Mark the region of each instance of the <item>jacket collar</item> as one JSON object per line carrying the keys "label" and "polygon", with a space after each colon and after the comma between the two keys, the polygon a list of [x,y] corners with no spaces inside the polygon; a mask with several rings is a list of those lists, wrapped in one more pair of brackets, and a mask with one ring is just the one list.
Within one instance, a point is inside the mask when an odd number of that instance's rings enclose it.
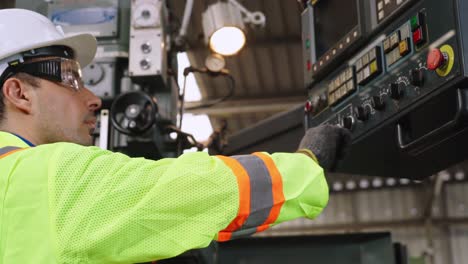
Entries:
{"label": "jacket collar", "polygon": [[21,137],[11,133],[0,131],[0,147],[12,146],[24,148],[30,147],[31,145],[34,146],[34,145],[25,139]]}

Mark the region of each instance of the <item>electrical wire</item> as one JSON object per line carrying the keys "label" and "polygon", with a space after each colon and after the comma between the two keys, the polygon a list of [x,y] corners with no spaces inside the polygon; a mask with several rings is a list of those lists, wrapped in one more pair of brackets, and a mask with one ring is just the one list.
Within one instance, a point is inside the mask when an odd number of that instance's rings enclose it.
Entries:
{"label": "electrical wire", "polygon": [[184,78],[182,90],[181,92],[179,88],[179,99],[180,103],[179,114],[179,124],[178,128],[181,129],[182,129],[182,125],[184,110],[185,94],[186,90],[187,74],[186,75],[184,70]]}
{"label": "electrical wire", "polygon": [[[181,135],[187,136],[188,134],[182,132],[182,128],[183,118],[185,107],[184,108],[187,79],[188,74],[196,72],[208,74],[212,76],[223,76],[229,79],[229,84],[230,82],[228,93],[224,96],[218,99],[213,100],[201,101],[200,104],[186,109],[187,110],[192,110],[201,108],[210,107],[217,104],[222,102],[230,98],[234,94],[235,86],[235,80],[231,74],[227,70],[223,70],[217,73],[211,72],[205,68],[199,69],[192,67],[185,68],[183,73],[184,77],[183,85],[181,90],[178,84],[179,92],[178,97],[180,102],[179,115],[179,121],[178,128],[173,128],[173,131],[178,133],[177,151],[178,155],[182,154],[183,146]],[[190,139],[194,142],[193,144],[200,150],[202,149],[202,145],[198,143],[192,135],[191,135]]]}
{"label": "electrical wire", "polygon": [[[202,108],[210,107],[225,101],[233,96],[236,84],[235,80],[231,74],[226,70],[222,71],[218,73],[211,72],[204,68],[203,69],[199,69],[192,67],[188,67],[184,69],[184,81],[183,85],[182,90],[179,94],[180,105],[179,112],[179,129],[181,129],[182,125],[184,110],[194,110]],[[224,96],[220,98],[212,100],[202,101],[197,105],[185,109],[184,107],[187,78],[188,74],[195,72],[208,74],[214,76],[223,76],[229,79],[229,84],[230,82],[228,93]]]}

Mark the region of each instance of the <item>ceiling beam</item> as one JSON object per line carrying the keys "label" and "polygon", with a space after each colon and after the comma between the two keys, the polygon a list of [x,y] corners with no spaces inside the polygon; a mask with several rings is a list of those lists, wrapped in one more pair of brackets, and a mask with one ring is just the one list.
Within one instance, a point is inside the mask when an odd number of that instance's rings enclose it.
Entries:
{"label": "ceiling beam", "polygon": [[[236,99],[223,102],[213,106],[190,110],[185,110],[186,113],[199,114],[206,114],[212,116],[223,116],[235,114],[262,113],[271,113],[289,110],[305,102],[306,98],[305,96],[289,96],[291,97],[271,98],[263,98],[241,99]],[[188,109],[194,107],[200,104],[199,102],[185,102],[185,108]]]}
{"label": "ceiling beam", "polygon": [[15,7],[15,0],[1,0],[0,3],[0,9],[13,8]]}

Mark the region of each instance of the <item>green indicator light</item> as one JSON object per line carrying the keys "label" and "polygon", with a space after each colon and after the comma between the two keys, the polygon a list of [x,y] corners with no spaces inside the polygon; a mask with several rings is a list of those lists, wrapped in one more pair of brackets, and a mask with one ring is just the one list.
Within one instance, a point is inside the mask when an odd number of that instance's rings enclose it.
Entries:
{"label": "green indicator light", "polygon": [[413,16],[410,21],[412,30],[413,31],[417,28],[419,27],[419,20],[417,15],[415,16]]}
{"label": "green indicator light", "polygon": [[306,43],[306,48],[309,49],[310,47],[310,41],[311,40],[307,39],[305,45]]}

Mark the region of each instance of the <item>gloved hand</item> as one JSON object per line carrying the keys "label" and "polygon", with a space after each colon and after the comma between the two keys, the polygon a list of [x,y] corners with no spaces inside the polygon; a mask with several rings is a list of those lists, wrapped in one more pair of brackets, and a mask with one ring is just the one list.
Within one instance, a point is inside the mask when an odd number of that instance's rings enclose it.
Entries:
{"label": "gloved hand", "polygon": [[344,156],[351,141],[351,133],[346,129],[330,125],[324,125],[312,128],[307,130],[299,145],[298,152],[302,152],[305,154],[303,150],[310,150],[315,156],[319,164],[323,169],[328,171],[334,169],[336,162]]}

